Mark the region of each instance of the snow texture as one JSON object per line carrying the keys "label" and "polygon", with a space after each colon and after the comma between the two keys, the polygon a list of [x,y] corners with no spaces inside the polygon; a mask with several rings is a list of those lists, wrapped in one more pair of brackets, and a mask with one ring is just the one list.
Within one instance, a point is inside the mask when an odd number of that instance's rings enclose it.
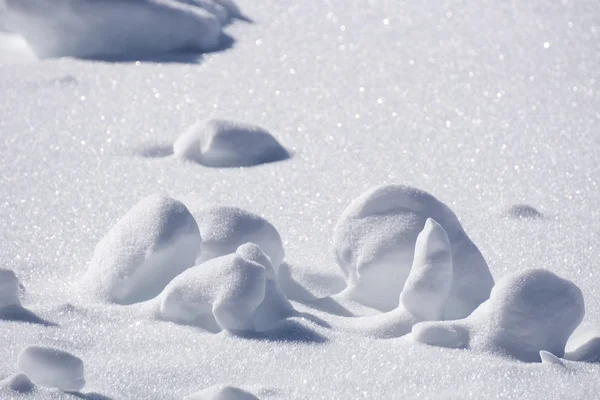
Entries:
{"label": "snow texture", "polygon": [[276,228],[267,220],[249,211],[233,206],[206,206],[194,198],[183,200],[198,223],[202,240],[201,249],[196,262],[198,264],[208,260],[235,252],[238,247],[248,242],[257,244],[269,258],[276,274],[284,258],[284,250],[281,238]]}
{"label": "snow texture", "polygon": [[255,331],[255,324],[252,315],[265,298],[266,278],[265,267],[257,262],[243,258],[245,252],[242,247],[238,252],[209,260],[186,271],[175,278],[164,290],[159,297],[159,305],[158,316],[162,319],[178,323],[196,325],[210,331],[227,330],[233,332],[250,332]]}
{"label": "snow texture", "polygon": [[210,1],[142,0],[121,1],[115,0],[58,0],[50,2],[46,0],[5,0],[8,11],[6,24],[9,30],[16,32],[24,37],[37,56],[43,58],[69,56],[84,58],[97,58],[157,54],[187,50],[200,51],[214,50],[218,47],[221,34],[221,24],[218,17],[206,10],[218,11],[222,20],[227,20],[227,9]]}
{"label": "snow texture", "polygon": [[106,300],[121,304],[130,304],[148,300],[157,296],[172,279],[188,268],[193,266],[200,247],[201,239],[198,227],[193,217],[183,203],[168,197],[156,194],[143,198],[124,216],[120,219],[97,245],[83,282],[85,290],[90,290]]}
{"label": "snow texture", "polygon": [[20,295],[20,290],[19,281],[15,273],[11,269],[0,268],[0,309],[5,307],[12,306],[21,306]]}
{"label": "snow texture", "polygon": [[549,271],[540,269],[532,269],[510,275],[500,280],[493,289],[489,300],[484,303],[468,317],[459,321],[425,322],[415,325],[412,330],[413,336],[419,342],[442,347],[467,348],[484,351],[499,352],[523,361],[532,362],[540,361],[540,351],[547,351],[558,357],[563,357],[565,353],[565,346],[569,337],[581,322],[585,313],[583,296],[580,289],[573,283],[560,277]]}
{"label": "snow texture", "polygon": [[37,346],[32,345],[23,349],[19,355],[17,365],[19,370],[27,376],[36,385],[59,389],[64,391],[75,392],[80,391],[85,385],[83,360],[65,351],[53,347]]}
{"label": "snow texture", "polygon": [[453,282],[445,313],[445,319],[455,319],[467,316],[480,304],[488,298],[493,284],[493,279],[482,255],[467,235],[453,212],[443,203],[424,191],[404,185],[384,185],[369,190],[352,202],[339,219],[334,232],[334,250],[337,261],[347,279],[348,287],[339,297],[348,298],[381,311],[389,311],[397,306],[400,292],[410,272],[410,267],[414,257],[415,242],[427,219],[432,218],[442,226],[448,237],[451,247],[453,270]]}
{"label": "snow texture", "polygon": [[30,392],[35,389],[35,386],[26,375],[22,373],[19,373],[8,377],[0,381],[0,389],[5,388],[9,389],[16,392],[22,393],[26,393]]}
{"label": "snow texture", "polygon": [[209,121],[198,122],[189,127],[175,142],[173,146],[173,153],[180,158],[194,161],[205,166],[216,167],[245,167],[283,160],[289,157],[288,151],[266,130],[258,126],[227,120],[214,119]]}
{"label": "snow texture", "polygon": [[258,398],[252,394],[246,391],[236,387],[230,386],[223,386],[215,385],[217,386],[210,387],[201,391],[185,397],[184,396],[183,400],[258,400]]}

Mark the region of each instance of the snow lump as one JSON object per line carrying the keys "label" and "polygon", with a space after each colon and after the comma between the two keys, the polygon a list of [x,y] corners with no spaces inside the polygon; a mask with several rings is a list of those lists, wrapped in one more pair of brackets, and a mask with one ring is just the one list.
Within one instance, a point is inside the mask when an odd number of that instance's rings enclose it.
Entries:
{"label": "snow lump", "polygon": [[15,273],[11,269],[0,268],[0,309],[5,307],[14,306],[21,306],[19,281]]}
{"label": "snow lump", "polygon": [[422,230],[428,218],[433,218],[446,232],[451,248],[453,271],[453,282],[444,315],[447,320],[466,317],[480,304],[487,299],[494,282],[487,265],[479,250],[466,234],[456,216],[446,205],[428,193],[412,187],[401,185],[385,185],[371,189],[353,201],[342,214],[335,228],[333,246],[337,261],[345,276],[348,286],[337,298],[352,300],[382,311],[389,311],[398,306],[398,298],[410,272],[417,236]]}
{"label": "snow lump", "polygon": [[142,199],[127,213],[116,224],[97,245],[84,280],[87,289],[91,289],[99,296],[109,301],[121,304],[130,304],[155,298],[173,278],[194,265],[201,242],[201,238],[198,227],[193,217],[183,203],[168,197],[155,194]]}
{"label": "snow lump", "polygon": [[59,389],[64,391],[75,392],[79,391],[85,386],[84,369],[83,363],[81,359],[65,351],[53,347],[37,346],[31,345],[22,350],[18,357],[18,369],[23,373],[34,383],[40,386]]}
{"label": "snow lump", "polygon": [[289,157],[288,151],[267,131],[260,127],[244,123],[226,120],[213,119],[205,122],[196,123],[186,130],[175,142],[173,146],[173,153],[180,158],[194,161],[205,166],[216,167],[240,167],[251,166],[283,160]]}
{"label": "snow lump", "polygon": [[194,394],[184,397],[183,400],[258,400],[258,398],[250,393],[246,391],[236,387],[230,386],[222,386],[216,385],[203,390]]}
{"label": "snow lump", "polygon": [[557,357],[563,357],[567,340],[582,320],[585,312],[582,292],[575,284],[543,269],[532,269],[510,275],[499,281],[492,291],[490,298],[465,319],[454,321],[422,322],[414,326],[412,332],[415,339],[420,342],[437,346],[457,348],[469,348],[477,350],[503,353],[523,361],[532,362],[541,361],[540,351],[548,352]]}

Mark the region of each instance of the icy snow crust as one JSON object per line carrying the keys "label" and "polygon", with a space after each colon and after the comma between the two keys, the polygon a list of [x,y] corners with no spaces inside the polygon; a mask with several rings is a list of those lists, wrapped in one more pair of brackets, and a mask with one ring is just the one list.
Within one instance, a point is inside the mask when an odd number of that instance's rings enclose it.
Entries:
{"label": "icy snow crust", "polygon": [[[0,53],[0,134],[1,238],[0,267],[12,270],[28,290],[20,295],[21,305],[56,326],[0,320],[0,378],[13,377],[19,352],[30,344],[61,348],[85,360],[86,385],[79,396],[94,399],[148,398],[179,399],[219,383],[240,387],[263,399],[434,399],[459,397],[469,399],[595,399],[600,391],[598,355],[600,304],[597,239],[600,235],[597,158],[599,34],[596,1],[483,2],[471,0],[439,3],[381,0],[357,2],[239,1],[240,8],[255,24],[234,23],[225,29],[237,41],[231,50],[205,55],[201,64],[109,64],[70,59],[38,61]],[[347,284],[330,252],[335,224],[351,201],[375,185],[402,183],[429,192],[450,207],[483,256],[496,281],[528,269],[542,267],[579,286],[585,300],[585,319],[567,344],[561,367],[539,363],[528,363],[490,351],[451,349],[414,342],[410,335],[386,340],[340,329],[338,320],[363,321],[344,312],[340,304],[311,304],[307,299],[336,295]],[[94,247],[137,201],[156,191],[181,199],[193,190],[203,204],[232,205],[262,216],[278,229],[286,255],[278,274],[303,302],[291,301],[298,314],[311,314],[330,324],[293,316],[262,335],[213,334],[197,327],[149,318],[140,305],[120,305],[78,295],[76,288],[93,255]],[[134,154],[139,147],[170,148],[178,135],[196,121],[218,118],[243,121],[270,129],[295,156],[286,162],[262,164],[256,168],[209,168],[169,157],[148,159]],[[22,396],[2,386],[0,398],[73,399],[73,395],[39,386]],[[517,204],[532,205],[544,218],[506,218],[506,210]],[[371,309],[373,318],[383,315]]]}

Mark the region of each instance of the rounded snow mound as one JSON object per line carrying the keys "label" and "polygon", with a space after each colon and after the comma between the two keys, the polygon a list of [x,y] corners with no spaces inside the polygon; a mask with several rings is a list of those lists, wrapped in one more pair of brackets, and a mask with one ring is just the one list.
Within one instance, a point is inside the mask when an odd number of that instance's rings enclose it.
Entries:
{"label": "rounded snow mound", "polygon": [[174,279],[165,289],[158,298],[158,317],[175,323],[195,325],[213,332],[224,330],[235,332],[251,332],[262,329],[274,322],[292,315],[295,311],[278,286],[273,269],[267,256],[254,244],[241,245],[235,253],[209,260],[186,271]]}
{"label": "rounded snow mound", "polygon": [[175,142],[173,146],[173,153],[179,158],[191,160],[206,166],[215,167],[240,167],[251,166],[283,160],[289,158],[289,153],[270,133],[258,126],[233,121],[213,119],[206,122],[198,122],[186,130]]}
{"label": "rounded snow mound", "polygon": [[564,357],[567,340],[582,320],[585,312],[582,292],[575,284],[543,269],[533,269],[510,275],[502,279],[493,289],[489,300],[484,303],[468,317],[459,321],[424,322],[414,326],[412,332],[416,340],[427,344],[445,347],[466,348],[503,353],[523,361],[540,362],[540,351],[546,351],[557,357]]}
{"label": "rounded snow mound", "polygon": [[208,51],[218,48],[222,32],[220,19],[223,23],[229,19],[228,2],[216,2],[208,0],[147,0],[125,1],[101,0],[5,0],[7,10],[5,23],[8,29],[23,36],[36,55],[43,58],[69,56],[85,58],[118,57],[123,56],[159,54],[185,50]]}
{"label": "rounded snow mound", "polygon": [[11,269],[0,268],[0,309],[5,307],[16,306],[21,306],[20,295],[20,286],[19,281],[15,273]]}
{"label": "rounded snow mound", "polygon": [[126,214],[117,223],[97,245],[84,280],[86,287],[106,300],[121,304],[130,304],[155,298],[173,278],[194,265],[200,247],[201,239],[198,227],[193,217],[183,203],[168,197],[157,195],[150,195],[140,201]]}
{"label": "rounded snow mound", "polygon": [[18,369],[28,377],[30,381],[37,385],[52,388],[56,388],[64,391],[75,392],[79,391],[85,386],[84,370],[83,363],[81,359],[65,351],[53,347],[35,346],[29,346],[22,350],[18,357]]}
{"label": "rounded snow mound", "polygon": [[195,218],[198,224],[202,238],[201,250],[195,263],[199,264],[210,259],[233,253],[242,245],[249,242],[258,245],[264,253],[268,256],[273,267],[277,271],[284,258],[284,250],[281,238],[276,228],[268,220],[238,207],[228,206],[196,207],[192,202],[187,202],[188,207]]}
{"label": "rounded snow mound", "polygon": [[480,304],[487,299],[494,282],[487,265],[479,250],[466,234],[456,216],[446,205],[425,191],[403,185],[386,185],[371,189],[353,201],[343,213],[334,230],[333,247],[337,261],[345,276],[348,288],[337,297],[350,299],[381,311],[389,311],[398,306],[398,298],[410,272],[418,234],[422,231],[427,219],[431,218],[441,225],[446,233],[451,247],[453,270],[453,280],[444,315],[447,320],[466,317]]}
{"label": "rounded snow mound", "polygon": [[252,394],[246,391],[236,387],[230,386],[223,386],[215,385],[217,386],[210,387],[194,394],[184,397],[183,400],[258,400],[258,398]]}
{"label": "rounded snow mound", "polygon": [[27,393],[32,391],[36,387],[24,373],[19,373],[8,377],[0,381],[0,388],[7,388],[13,391],[21,393]]}
{"label": "rounded snow mound", "polygon": [[533,207],[529,205],[525,204],[517,204],[509,207],[506,212],[506,217],[514,219],[538,219],[542,218],[542,213]]}

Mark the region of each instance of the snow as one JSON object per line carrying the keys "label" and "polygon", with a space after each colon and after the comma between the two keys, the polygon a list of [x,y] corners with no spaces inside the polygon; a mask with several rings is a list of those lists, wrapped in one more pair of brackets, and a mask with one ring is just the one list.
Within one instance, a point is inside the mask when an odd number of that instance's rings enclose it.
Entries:
{"label": "snow", "polygon": [[418,341],[432,345],[460,348],[469,348],[482,351],[501,352],[520,360],[529,362],[540,361],[540,351],[549,352],[558,357],[564,357],[566,342],[582,320],[585,313],[583,296],[580,289],[573,283],[543,269],[533,269],[510,275],[499,281],[493,289],[489,300],[483,304],[468,317],[459,321],[427,322],[416,325],[413,329],[414,338]]}
{"label": "snow", "polygon": [[198,224],[202,238],[201,249],[196,262],[201,263],[210,259],[235,252],[239,246],[249,242],[258,245],[268,257],[273,268],[277,271],[284,258],[284,250],[281,238],[276,228],[266,219],[246,210],[232,206],[207,206],[196,196],[182,199],[194,217]]}
{"label": "snow", "polygon": [[31,381],[37,385],[59,389],[64,391],[75,392],[79,391],[85,386],[84,369],[83,363],[81,359],[63,350],[51,347],[31,345],[23,349],[19,355],[17,365],[19,370],[27,376]]}
{"label": "snow", "polygon": [[[597,338],[600,334],[600,276],[597,271],[600,206],[597,144],[600,68],[597,0],[487,2],[464,0],[410,2],[393,0],[305,2],[236,0],[241,11],[252,23],[236,19],[222,30],[231,43],[224,51],[194,54],[142,56],[114,56],[120,63],[72,58],[33,59],[22,40],[0,34],[0,222],[0,267],[12,270],[28,290],[20,295],[21,306],[48,323],[0,319],[0,379],[15,375],[18,353],[29,344],[61,348],[85,360],[86,387],[77,395],[39,386],[23,394],[0,388],[0,398],[36,400],[99,399],[178,399],[220,383],[245,389],[261,399],[504,399],[535,400],[596,399],[600,390]],[[335,224],[351,202],[371,187],[399,183],[427,191],[448,206],[484,258],[495,281],[530,268],[543,268],[579,286],[585,300],[585,319],[567,343],[565,355],[560,358],[566,368],[500,356],[497,351],[452,349],[423,344],[395,331],[410,314],[397,304],[402,286],[395,289],[393,316],[363,305],[338,302],[334,296],[348,285],[332,253]],[[199,205],[234,206],[261,216],[276,228],[286,255],[277,272],[279,283],[299,316],[289,317],[264,331],[239,336],[148,317],[147,309],[156,299],[130,306],[101,301],[81,281],[93,256],[94,247],[136,202],[157,191],[185,202],[191,192]],[[194,123],[213,119],[241,121],[265,128],[293,155],[285,161],[242,168],[211,168],[172,156],[173,141]],[[508,218],[509,206],[527,204],[543,214],[542,219]],[[143,30],[149,39],[173,18],[158,14]],[[120,21],[131,19],[121,6]],[[372,318],[382,318],[380,334]]]}
{"label": "snow", "polygon": [[97,245],[81,287],[87,292],[94,293],[104,299],[121,304],[130,304],[151,299],[157,296],[174,277],[193,265],[200,248],[201,238],[198,227],[193,217],[183,203],[165,196],[156,194],[148,196],[141,200],[117,222]]}
{"label": "snow", "polygon": [[8,377],[0,381],[0,394],[2,388],[9,389],[15,392],[26,393],[30,392],[34,390],[35,386],[29,379],[25,374],[19,373]]}
{"label": "snow", "polygon": [[494,282],[486,263],[475,244],[470,240],[453,212],[443,203],[431,195],[419,189],[403,185],[383,185],[369,190],[352,202],[339,219],[334,231],[334,249],[337,261],[347,279],[348,287],[340,296],[383,311],[389,311],[397,306],[400,292],[408,276],[413,259],[416,239],[429,217],[435,219],[447,233],[452,251],[453,276],[451,292],[446,306],[445,318],[455,319],[467,316],[480,304],[487,299]]}
{"label": "snow", "polygon": [[0,309],[9,306],[21,306],[20,296],[19,281],[15,273],[11,269],[0,268]]}
{"label": "snow", "polygon": [[174,0],[138,0],[134,1],[96,0],[60,0],[49,3],[45,0],[5,0],[7,8],[6,17],[6,25],[8,29],[23,36],[39,58],[68,56],[88,58],[126,57],[166,53],[187,50],[199,51],[214,50],[219,46],[221,34],[221,24],[216,16],[208,11],[220,12],[222,20],[227,20],[227,11],[209,0],[204,1],[199,8],[194,0],[188,4]]}
{"label": "snow", "polygon": [[542,218],[542,214],[538,210],[531,206],[526,204],[517,204],[509,207],[506,213],[509,218],[518,219],[537,219]]}
{"label": "snow", "polygon": [[555,365],[559,367],[565,367],[565,364],[561,361],[562,360],[551,353],[543,350],[539,353],[542,364],[543,363],[545,363]]}
{"label": "snow", "polygon": [[194,161],[206,166],[215,167],[243,167],[284,160],[289,157],[289,153],[269,132],[258,126],[229,120],[214,119],[207,121],[197,122],[187,129],[173,144],[173,152],[177,157]]}
{"label": "snow", "polygon": [[213,386],[191,395],[184,397],[184,400],[258,400],[258,398],[250,393],[246,391],[236,387],[228,386]]}

